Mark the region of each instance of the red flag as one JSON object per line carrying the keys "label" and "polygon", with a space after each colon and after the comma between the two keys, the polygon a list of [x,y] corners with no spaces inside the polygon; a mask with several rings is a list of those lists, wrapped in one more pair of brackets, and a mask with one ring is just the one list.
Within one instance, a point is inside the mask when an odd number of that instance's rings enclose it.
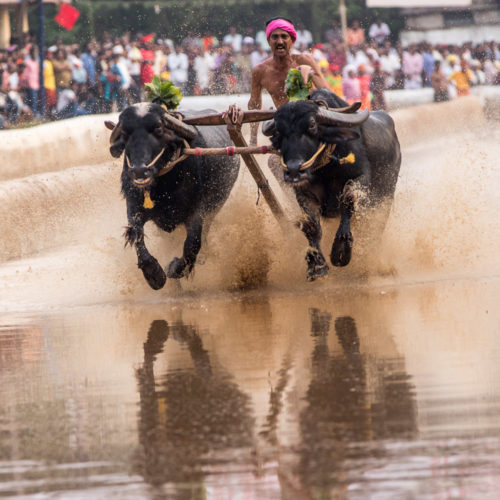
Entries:
{"label": "red flag", "polygon": [[55,17],[54,20],[63,27],[68,30],[72,30],[74,26],[80,14],[80,13],[77,9],[70,5],[62,2],[59,12]]}

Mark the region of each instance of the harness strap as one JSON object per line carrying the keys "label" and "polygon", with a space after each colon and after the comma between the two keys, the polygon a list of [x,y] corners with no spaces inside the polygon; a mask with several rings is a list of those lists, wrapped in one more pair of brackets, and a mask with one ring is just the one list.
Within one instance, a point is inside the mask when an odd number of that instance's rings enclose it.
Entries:
{"label": "harness strap", "polygon": [[[316,161],[321,153],[323,152],[323,154],[320,159],[320,160],[313,170],[316,170],[326,165],[331,159],[334,151],[336,147],[336,144],[327,144],[323,142],[320,145],[317,150],[311,158],[300,166],[299,171],[303,171],[313,166]],[[280,155],[281,164],[286,171],[288,168],[282,157]]]}

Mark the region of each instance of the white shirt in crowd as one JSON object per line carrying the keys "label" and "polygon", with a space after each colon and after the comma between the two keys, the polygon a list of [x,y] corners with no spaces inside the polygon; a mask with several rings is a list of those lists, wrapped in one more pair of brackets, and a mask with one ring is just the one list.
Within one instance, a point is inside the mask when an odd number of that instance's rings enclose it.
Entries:
{"label": "white shirt in crowd", "polygon": [[173,83],[176,84],[186,83],[188,79],[188,59],[186,54],[182,52],[174,52],[169,55],[167,60],[168,68],[170,72],[170,78]]}
{"label": "white shirt in crowd", "polygon": [[251,67],[252,69],[259,64],[265,60],[269,58],[269,57],[268,53],[264,50],[261,51],[257,50],[253,50],[250,56],[251,63]]}
{"label": "white shirt in crowd", "polygon": [[369,38],[375,40],[378,44],[382,44],[386,38],[390,36],[390,30],[387,24],[382,22],[380,25],[374,23],[370,26],[369,31]]}
{"label": "white shirt in crowd", "polygon": [[241,52],[242,43],[243,39],[242,35],[237,33],[233,35],[229,33],[229,34],[225,35],[223,41],[223,43],[228,45],[232,45],[234,51],[237,52]]}
{"label": "white shirt in crowd", "polygon": [[198,83],[201,89],[204,90],[208,89],[210,82],[210,75],[211,71],[215,69],[215,61],[213,56],[209,52],[205,52],[203,55],[199,55],[195,58],[194,63],[194,67],[196,74]]}
{"label": "white shirt in crowd", "polygon": [[297,30],[297,36],[296,41],[295,43],[297,47],[301,45],[305,45],[306,47],[310,47],[313,41],[312,35],[310,31],[306,29],[302,30]]}
{"label": "white shirt in crowd", "polygon": [[61,112],[64,108],[77,99],[75,92],[71,89],[67,88],[64,88],[59,94],[56,108],[57,112]]}

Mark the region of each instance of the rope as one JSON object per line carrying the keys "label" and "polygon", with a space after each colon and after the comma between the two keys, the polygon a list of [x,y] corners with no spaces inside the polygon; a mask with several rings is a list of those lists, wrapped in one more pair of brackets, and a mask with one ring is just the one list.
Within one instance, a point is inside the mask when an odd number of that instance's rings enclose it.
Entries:
{"label": "rope", "polygon": [[[318,164],[314,167],[313,171],[317,170],[323,167],[329,163],[333,155],[333,153],[336,147],[336,144],[330,144],[322,143],[314,154],[309,160],[305,162],[300,166],[299,171],[303,171],[313,166],[316,160],[323,151],[323,153]],[[281,164],[286,171],[288,168],[282,157],[280,156]]]}

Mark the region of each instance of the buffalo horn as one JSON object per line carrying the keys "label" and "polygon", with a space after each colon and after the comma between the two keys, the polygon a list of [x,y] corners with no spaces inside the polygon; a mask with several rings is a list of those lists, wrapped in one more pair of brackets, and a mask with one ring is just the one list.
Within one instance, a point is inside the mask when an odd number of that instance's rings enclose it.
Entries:
{"label": "buffalo horn", "polygon": [[319,108],[316,117],[319,123],[332,125],[336,124],[349,125],[354,126],[359,125],[367,119],[369,115],[369,111],[367,109],[354,113],[339,113],[331,109]]}
{"label": "buffalo horn", "polygon": [[115,126],[113,122],[107,121],[106,120],[105,125],[109,130],[111,124],[113,126],[112,131],[110,138],[110,144],[114,144],[120,136],[122,127],[121,126],[120,122],[118,122]]}
{"label": "buffalo horn", "polygon": [[198,134],[196,129],[194,126],[186,124],[169,113],[165,112],[163,116],[164,121],[167,127],[171,129],[181,135],[184,139],[190,140],[194,138]]}
{"label": "buffalo horn", "polygon": [[265,121],[262,125],[262,132],[264,135],[269,137],[273,135],[275,131],[275,123],[274,119],[273,119]]}

